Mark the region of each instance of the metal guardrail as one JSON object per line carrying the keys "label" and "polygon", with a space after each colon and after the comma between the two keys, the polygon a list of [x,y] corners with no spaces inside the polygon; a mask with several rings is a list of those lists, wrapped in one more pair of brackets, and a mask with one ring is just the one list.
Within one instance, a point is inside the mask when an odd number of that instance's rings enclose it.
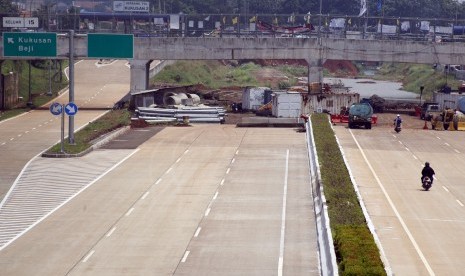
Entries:
{"label": "metal guardrail", "polygon": [[332,237],[327,207],[326,199],[324,195],[318,160],[313,133],[311,121],[309,118],[305,125],[306,127],[306,133],[311,179],[311,184],[313,191],[315,217],[316,215],[317,230],[320,264],[320,273],[324,276],[331,275],[338,276],[338,268],[335,254],[334,243]]}

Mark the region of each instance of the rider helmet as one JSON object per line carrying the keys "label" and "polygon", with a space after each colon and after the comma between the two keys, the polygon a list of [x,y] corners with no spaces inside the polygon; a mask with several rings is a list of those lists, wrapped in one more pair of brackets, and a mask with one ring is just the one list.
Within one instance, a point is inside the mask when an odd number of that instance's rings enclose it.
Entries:
{"label": "rider helmet", "polygon": [[397,114],[397,117],[400,117],[400,114]]}
{"label": "rider helmet", "polygon": [[425,162],[425,167],[429,167],[430,163],[429,165],[429,162]]}

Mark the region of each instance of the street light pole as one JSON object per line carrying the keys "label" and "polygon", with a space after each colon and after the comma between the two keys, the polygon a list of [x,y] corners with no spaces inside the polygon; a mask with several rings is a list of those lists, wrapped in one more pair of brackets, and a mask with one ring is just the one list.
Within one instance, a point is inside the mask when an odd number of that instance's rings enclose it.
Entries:
{"label": "street light pole", "polygon": [[52,96],[51,78],[51,66],[52,60],[49,60],[49,75],[48,73],[49,77],[49,91],[47,92],[47,96]]}
{"label": "street light pole", "polygon": [[424,86],[421,86],[420,89],[420,107],[422,103],[422,95],[424,88]]}
{"label": "street light pole", "polygon": [[33,104],[32,98],[31,83],[31,62],[29,59],[28,64],[29,73],[28,71],[29,76],[28,77],[29,81],[28,92],[29,96],[28,94],[28,101],[27,106],[32,108]]}
{"label": "street light pole", "polygon": [[319,3],[319,21],[318,34],[318,38],[320,38],[321,26],[322,20],[321,16],[322,18],[322,0],[320,0]]}

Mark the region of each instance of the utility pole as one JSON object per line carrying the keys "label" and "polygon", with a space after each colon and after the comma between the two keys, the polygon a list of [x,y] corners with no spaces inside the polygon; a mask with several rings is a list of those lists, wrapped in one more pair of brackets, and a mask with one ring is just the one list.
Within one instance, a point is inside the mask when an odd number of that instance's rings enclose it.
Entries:
{"label": "utility pole", "polygon": [[31,108],[33,107],[32,94],[31,88],[32,90],[31,84],[32,80],[31,79],[31,60],[28,60],[28,70],[29,68],[28,77],[29,82],[28,91],[28,99],[27,106]]}
{"label": "utility pole", "polygon": [[[72,103],[74,102],[74,30],[70,30],[69,33],[69,102]],[[69,121],[68,140],[69,144],[75,144],[74,135],[74,116],[67,116],[69,117]]]}

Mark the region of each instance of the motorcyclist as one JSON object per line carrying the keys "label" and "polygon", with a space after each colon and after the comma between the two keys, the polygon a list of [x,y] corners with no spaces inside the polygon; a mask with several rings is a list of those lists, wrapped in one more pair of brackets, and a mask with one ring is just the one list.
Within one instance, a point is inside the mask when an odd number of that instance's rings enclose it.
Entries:
{"label": "motorcyclist", "polygon": [[399,114],[397,114],[396,118],[394,120],[394,124],[395,128],[401,128],[402,124],[402,120]]}
{"label": "motorcyclist", "polygon": [[425,162],[425,165],[423,169],[422,170],[421,175],[422,173],[421,181],[423,184],[423,180],[427,175],[430,178],[431,182],[432,185],[433,181],[433,177],[435,174],[434,170],[431,168],[429,162]]}

